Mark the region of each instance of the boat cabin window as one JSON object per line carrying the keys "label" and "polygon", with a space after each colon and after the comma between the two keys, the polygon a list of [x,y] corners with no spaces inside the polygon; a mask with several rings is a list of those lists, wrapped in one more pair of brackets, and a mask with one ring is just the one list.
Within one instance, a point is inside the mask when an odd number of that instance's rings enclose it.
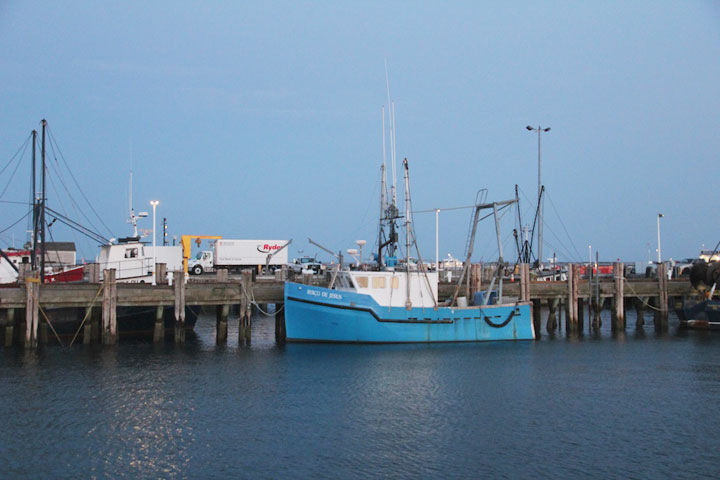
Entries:
{"label": "boat cabin window", "polygon": [[365,276],[361,277],[356,277],[357,284],[359,288],[368,288],[368,277],[363,277]]}
{"label": "boat cabin window", "polygon": [[138,255],[138,249],[136,248],[127,248],[125,252],[125,258],[136,258]]}
{"label": "boat cabin window", "polygon": [[352,286],[348,278],[344,275],[339,275],[337,278],[337,283],[338,287],[343,288],[351,288]]}
{"label": "boat cabin window", "polygon": [[383,289],[386,287],[385,278],[383,277],[374,277],[372,281],[372,287],[375,289]]}
{"label": "boat cabin window", "polygon": [[398,289],[399,287],[399,281],[398,277],[392,277],[391,284],[391,288],[394,289]]}

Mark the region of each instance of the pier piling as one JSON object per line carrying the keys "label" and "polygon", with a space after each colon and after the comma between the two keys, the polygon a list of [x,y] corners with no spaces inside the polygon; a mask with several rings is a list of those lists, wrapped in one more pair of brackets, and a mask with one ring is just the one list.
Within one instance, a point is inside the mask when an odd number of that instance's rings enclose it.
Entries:
{"label": "pier piling", "polygon": [[656,326],[664,330],[668,325],[668,281],[666,264],[661,263],[657,265],[658,287],[659,292],[657,297]]}
{"label": "pier piling", "polygon": [[156,263],[155,268],[155,280],[156,284],[160,285],[167,284],[167,263]]}
{"label": "pier piling", "polygon": [[100,283],[100,267],[98,263],[92,263],[87,265],[88,282],[96,284]]}
{"label": "pier piling", "polygon": [[216,306],[216,344],[219,345],[227,343],[228,331],[228,319],[230,308],[230,304],[224,304]]}
{"label": "pier piling", "polygon": [[85,322],[83,326],[83,344],[86,345],[90,344],[92,341],[92,330],[93,326],[92,322],[93,316],[93,307],[88,305],[85,309],[85,314],[84,316]]}
{"label": "pier piling", "polygon": [[527,302],[525,301],[530,301],[530,281],[529,266],[527,263],[519,264],[520,290],[520,301]]}
{"label": "pier piling", "polygon": [[5,331],[5,338],[4,343],[5,347],[10,347],[13,345],[15,329],[15,308],[11,308],[7,310],[6,324]]}
{"label": "pier piling", "polygon": [[536,334],[536,338],[540,338],[539,337],[541,333],[542,323],[542,311],[541,313],[542,305],[542,301],[539,299],[532,299],[532,305],[534,330]]}
{"label": "pier piling", "polygon": [[554,333],[557,328],[557,309],[559,302],[559,298],[548,299],[548,307],[549,311],[548,318],[546,324],[546,331],[549,333]]}
{"label": "pier piling", "polygon": [[567,309],[566,330],[569,332],[576,332],[578,328],[578,294],[579,272],[577,266],[572,263],[568,265],[568,304]]}
{"label": "pier piling", "polygon": [[35,278],[26,278],[26,320],[25,343],[25,348],[33,349],[37,347],[38,313],[39,315],[38,294],[39,279]]}
{"label": "pier piling", "polygon": [[104,277],[102,313],[102,343],[108,345],[115,344],[117,340],[117,294],[116,269],[110,269],[103,272]]}
{"label": "pier piling", "polygon": [[275,304],[275,333],[276,343],[280,344],[284,344],[286,340],[285,321],[285,315],[284,304],[279,304]]}
{"label": "pier piling", "polygon": [[185,302],[186,296],[185,273],[183,270],[173,272],[174,302],[174,314],[175,318],[174,333],[174,338],[175,344],[183,344],[185,341]]}
{"label": "pier piling", "polygon": [[[160,343],[164,342],[165,332],[164,311],[164,307],[161,305],[157,305],[155,313],[155,320],[153,332],[153,343]],[[164,265],[166,264],[158,264],[158,266]],[[166,278],[164,274],[162,278]]]}
{"label": "pier piling", "polygon": [[613,312],[613,321],[612,326],[613,330],[624,330],[625,328],[624,288],[624,263],[620,262],[615,262],[613,266],[613,273],[615,290],[613,304],[614,307]]}
{"label": "pier piling", "polygon": [[[240,307],[239,330],[239,343],[249,343],[251,336],[251,308],[252,292],[251,288],[252,276],[252,270],[247,269],[242,271],[241,283],[242,293]],[[307,274],[303,274],[303,281],[305,281],[310,275]]]}

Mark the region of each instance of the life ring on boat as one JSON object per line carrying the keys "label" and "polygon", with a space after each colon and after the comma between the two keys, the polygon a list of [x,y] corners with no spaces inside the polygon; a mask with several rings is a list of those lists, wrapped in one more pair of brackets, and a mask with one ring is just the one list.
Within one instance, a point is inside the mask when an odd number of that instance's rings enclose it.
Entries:
{"label": "life ring on boat", "polygon": [[512,319],[515,315],[517,310],[513,309],[503,323],[497,324],[491,321],[487,315],[483,315],[485,321],[490,327],[497,328],[502,328],[506,326]]}

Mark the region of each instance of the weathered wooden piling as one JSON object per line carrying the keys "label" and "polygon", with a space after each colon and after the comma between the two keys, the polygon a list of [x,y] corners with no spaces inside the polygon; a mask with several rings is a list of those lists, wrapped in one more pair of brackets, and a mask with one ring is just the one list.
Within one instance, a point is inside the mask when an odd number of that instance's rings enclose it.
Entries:
{"label": "weathered wooden piling", "polygon": [[157,263],[155,266],[155,281],[157,285],[167,284],[167,263]]}
{"label": "weathered wooden piling", "polygon": [[577,332],[583,332],[584,328],[585,305],[584,301],[579,299],[577,303],[577,320],[578,318],[577,325]]}
{"label": "weathered wooden piling", "polygon": [[[241,284],[242,294],[240,306],[239,331],[239,343],[249,343],[251,336],[251,314],[252,288],[251,284],[252,280],[252,270],[246,270],[248,269],[242,271]],[[305,284],[306,278],[304,277],[311,275],[303,274],[303,281]]]}
{"label": "weathered wooden piling", "polygon": [[275,333],[276,343],[280,344],[284,344],[286,340],[285,321],[285,315],[284,304],[275,304]]}
{"label": "weathered wooden piling", "polygon": [[601,315],[604,299],[602,298],[595,298],[592,303],[592,307],[593,317],[591,323],[591,328],[594,330],[600,329],[602,326],[602,320]]}
{"label": "weathered wooden piling", "polygon": [[548,307],[549,311],[548,318],[546,324],[546,331],[549,333],[554,333],[557,328],[557,310],[559,303],[559,298],[553,298],[548,300]]}
{"label": "weathered wooden piling", "polygon": [[541,333],[542,323],[542,301],[539,299],[533,299],[532,301],[533,307],[532,312],[533,310],[533,322],[534,330],[536,334],[536,338],[540,338],[539,337]]}
{"label": "weathered wooden piling", "polygon": [[24,283],[26,279],[32,277],[31,265],[26,263],[22,263],[18,265],[18,276],[17,283]]}
{"label": "weathered wooden piling", "polygon": [[100,283],[100,267],[98,263],[92,263],[87,265],[87,269],[88,281],[90,283]]}
{"label": "weathered wooden piling", "polygon": [[174,330],[174,340],[176,344],[181,344],[185,342],[185,309],[186,291],[185,272],[181,270],[173,272],[174,302],[174,315],[175,319]]}
{"label": "weathered wooden piling", "polygon": [[576,332],[578,328],[578,294],[579,272],[577,266],[572,263],[568,265],[568,292],[567,311],[566,330],[569,332]]}
{"label": "weathered wooden piling", "polygon": [[227,342],[228,334],[228,320],[230,309],[230,304],[225,304],[221,305],[216,305],[216,344],[219,345],[223,344]]}
{"label": "weathered wooden piling", "polygon": [[520,294],[519,299],[524,302],[530,301],[530,273],[529,264],[524,263],[519,265],[519,270]]}
{"label": "weathered wooden piling", "polygon": [[228,270],[226,269],[218,269],[216,272],[216,281],[219,282],[227,282],[228,280]]}
{"label": "weathered wooden piling", "polygon": [[6,310],[7,314],[6,318],[5,337],[4,343],[5,347],[10,347],[13,345],[15,330],[15,308],[11,308]]}
{"label": "weathered wooden piling", "polygon": [[668,314],[668,285],[667,268],[664,263],[660,263],[657,265],[658,285],[658,291],[656,317],[656,326],[662,328],[667,328]]}
{"label": "weathered wooden piling", "polygon": [[39,279],[35,278],[26,278],[26,320],[25,343],[25,347],[32,349],[37,347],[37,337],[39,314],[38,294],[39,286]]}
{"label": "weathered wooden piling", "polygon": [[103,270],[104,279],[103,286],[102,321],[102,343],[108,345],[117,343],[117,294],[116,269]]}
{"label": "weathered wooden piling", "polygon": [[[158,343],[164,342],[165,332],[164,310],[164,306],[158,304],[155,311],[155,319],[153,331],[153,342]],[[165,265],[163,264],[157,264],[160,265]]]}
{"label": "weathered wooden piling", "polygon": [[85,309],[84,319],[85,323],[83,325],[83,344],[86,345],[90,344],[92,340],[92,321],[93,307],[88,305]]}
{"label": "weathered wooden piling", "polygon": [[613,315],[612,328],[615,330],[624,330],[625,328],[624,288],[624,263],[620,262],[615,262],[613,265],[614,288]]}
{"label": "weathered wooden piling", "polygon": [[632,302],[634,306],[636,314],[636,327],[644,325],[644,314],[648,301],[648,297],[641,297],[635,298]]}

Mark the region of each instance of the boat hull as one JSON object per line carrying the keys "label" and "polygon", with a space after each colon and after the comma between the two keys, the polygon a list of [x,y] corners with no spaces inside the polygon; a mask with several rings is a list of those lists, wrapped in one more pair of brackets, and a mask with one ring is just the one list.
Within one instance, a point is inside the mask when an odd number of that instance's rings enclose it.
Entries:
{"label": "boat hull", "polygon": [[368,295],[286,282],[285,287],[285,319],[287,340],[291,342],[389,343],[466,342],[508,340],[533,340],[535,336],[530,303],[467,307],[410,308],[380,306]]}
{"label": "boat hull", "polygon": [[688,301],[684,302],[681,308],[676,310],[676,312],[680,320],[680,326],[684,328],[704,330],[720,330],[720,301],[716,300],[705,300],[695,303]]}

